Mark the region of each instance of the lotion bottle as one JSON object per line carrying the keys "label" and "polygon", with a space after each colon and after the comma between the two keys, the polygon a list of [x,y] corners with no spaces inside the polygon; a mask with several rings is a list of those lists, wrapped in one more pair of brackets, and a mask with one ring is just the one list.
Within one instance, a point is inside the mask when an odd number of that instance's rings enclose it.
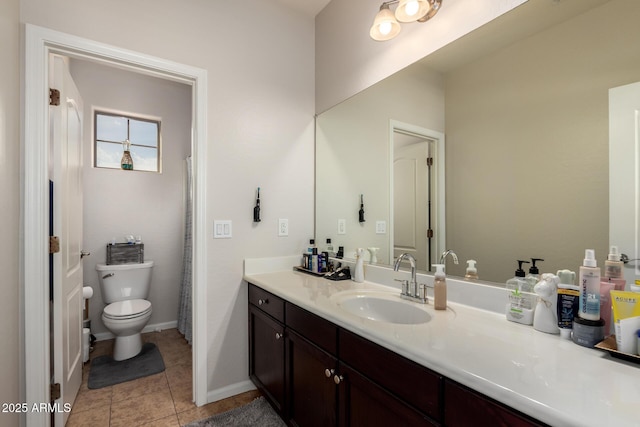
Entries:
{"label": "lotion bottle", "polygon": [[579,317],[585,320],[600,321],[600,270],[597,266],[597,262],[595,258],[595,252],[592,248],[585,250],[585,257],[582,265],[579,270],[579,284],[580,288],[579,309],[578,313]]}
{"label": "lotion bottle", "polygon": [[433,267],[436,268],[434,286],[434,310],[446,310],[447,302],[446,276],[444,271],[445,265],[443,264],[433,264]]}
{"label": "lotion bottle", "polygon": [[529,273],[525,279],[530,289],[527,289],[527,292],[532,292],[535,285],[540,281],[541,277],[539,272],[539,268],[535,265],[537,261],[544,261],[544,259],[535,258],[531,258],[531,266],[529,269]]}
{"label": "lotion bottle", "polygon": [[506,289],[508,292],[508,300],[506,306],[506,316],[507,320],[527,325],[532,325],[534,316],[536,295],[532,293],[534,289],[527,290],[529,287],[525,279],[525,272],[522,268],[522,263],[528,263],[528,261],[518,260],[518,268],[515,273],[514,277],[506,282]]}

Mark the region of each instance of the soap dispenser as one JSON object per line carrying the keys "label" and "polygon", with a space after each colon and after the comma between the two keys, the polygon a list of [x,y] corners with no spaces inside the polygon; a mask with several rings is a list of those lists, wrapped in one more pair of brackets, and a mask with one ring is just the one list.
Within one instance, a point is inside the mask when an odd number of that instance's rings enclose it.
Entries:
{"label": "soap dispenser", "polygon": [[434,286],[434,310],[446,310],[447,302],[446,276],[444,271],[445,265],[443,264],[433,264],[432,266],[436,268]]}
{"label": "soap dispenser", "polygon": [[506,316],[507,320],[528,325],[533,325],[533,316],[535,308],[534,304],[536,299],[536,295],[531,293],[533,290],[533,285],[530,289],[525,279],[525,272],[522,268],[522,264],[530,262],[518,259],[518,268],[515,273],[514,277],[506,282],[506,288],[508,292],[508,301],[506,305]]}
{"label": "soap dispenser", "polygon": [[529,269],[529,273],[525,279],[527,282],[530,289],[526,290],[529,292],[533,292],[534,287],[540,280],[540,276],[539,269],[536,265],[536,261],[544,261],[544,259],[535,258],[531,258],[532,265]]}
{"label": "soap dispenser", "polygon": [[365,248],[358,248],[356,252],[356,258],[355,271],[353,279],[354,281],[359,283],[364,282],[364,256]]}
{"label": "soap dispenser", "polygon": [[476,265],[475,265],[477,261],[475,260],[467,260],[467,266],[465,275],[465,279],[470,280],[476,280],[479,278],[478,275]]}

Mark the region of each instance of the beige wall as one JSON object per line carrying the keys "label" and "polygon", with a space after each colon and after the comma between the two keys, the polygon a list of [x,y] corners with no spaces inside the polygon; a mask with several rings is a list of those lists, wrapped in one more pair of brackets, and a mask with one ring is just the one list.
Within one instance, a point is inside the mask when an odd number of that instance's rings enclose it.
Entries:
{"label": "beige wall", "polygon": [[[20,326],[19,309],[20,305],[19,294],[19,205],[20,136],[19,125],[20,116],[19,39],[19,0],[5,0],[0,3],[0,53],[3,58],[0,70],[0,194],[2,198],[0,205],[0,233],[4,242],[0,246],[0,271],[2,275],[0,282],[0,292],[4,295],[0,299],[0,310],[3,325],[0,337],[2,344],[0,348],[0,377],[2,381],[0,388],[0,402],[21,402],[19,374],[19,330]],[[0,426],[14,426],[18,424],[18,414],[0,413]]]}
{"label": "beige wall", "polygon": [[[627,0],[613,0],[560,26],[553,27],[446,75],[447,199],[447,244],[454,249],[466,248],[460,257],[477,259],[481,279],[484,272],[491,275],[491,280],[502,281],[512,277],[517,266],[516,259],[544,258],[540,272],[553,272],[561,268],[577,269],[582,262],[585,248],[594,248],[601,265],[608,252],[608,89],[640,80],[640,28],[635,21],[640,14],[640,3]],[[464,266],[450,271],[458,276],[464,274]]]}
{"label": "beige wall", "polygon": [[[313,19],[294,12],[273,1],[225,1],[195,0],[187,2],[160,2],[153,0],[73,1],[21,0],[21,21],[171,60],[208,70],[208,144],[206,201],[207,205],[208,291],[207,311],[208,389],[212,397],[219,390],[248,380],[247,317],[246,285],[242,280],[243,258],[286,255],[299,252],[313,231],[313,202],[314,28]],[[213,239],[213,219],[229,219],[233,221],[233,239]],[[263,220],[258,226],[251,223],[255,189],[261,187]],[[290,236],[284,239],[277,235],[277,218],[289,218]]]}

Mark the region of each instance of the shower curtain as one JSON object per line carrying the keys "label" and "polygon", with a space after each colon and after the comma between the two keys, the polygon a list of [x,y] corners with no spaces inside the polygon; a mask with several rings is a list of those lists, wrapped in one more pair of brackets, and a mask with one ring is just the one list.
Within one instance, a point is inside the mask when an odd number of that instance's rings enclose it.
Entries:
{"label": "shower curtain", "polygon": [[180,301],[178,317],[178,331],[183,334],[188,343],[191,344],[192,340],[192,237],[192,166],[191,157],[187,157],[185,162],[186,164],[185,195],[185,226],[183,259],[182,282],[180,288]]}

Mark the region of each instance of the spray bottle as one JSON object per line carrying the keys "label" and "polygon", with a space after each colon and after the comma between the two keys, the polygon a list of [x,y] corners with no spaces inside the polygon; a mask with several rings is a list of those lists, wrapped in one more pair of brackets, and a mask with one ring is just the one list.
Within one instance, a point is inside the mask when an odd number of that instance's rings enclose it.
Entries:
{"label": "spray bottle", "polygon": [[592,248],[585,251],[585,257],[582,265],[579,270],[579,284],[580,288],[579,311],[579,317],[586,320],[600,321],[600,270],[597,266],[597,262],[595,258],[595,252]]}

